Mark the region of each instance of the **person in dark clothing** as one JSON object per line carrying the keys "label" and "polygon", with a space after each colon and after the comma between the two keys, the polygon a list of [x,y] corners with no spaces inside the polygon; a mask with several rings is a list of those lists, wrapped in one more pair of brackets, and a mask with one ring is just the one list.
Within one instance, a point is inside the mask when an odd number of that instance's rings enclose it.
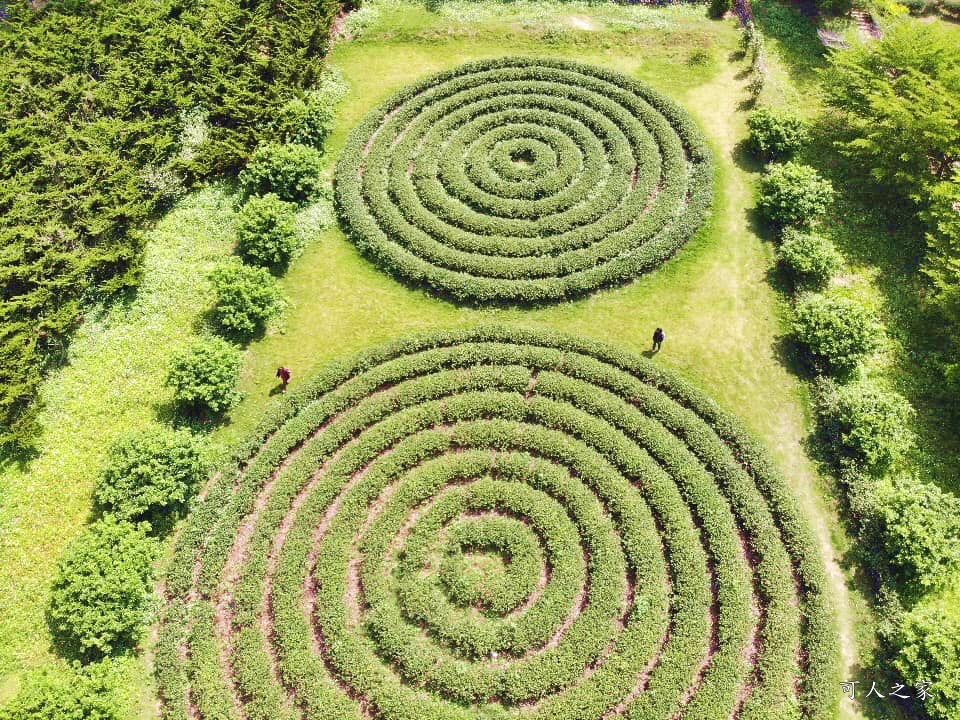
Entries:
{"label": "person in dark clothing", "polygon": [[290,369],[284,366],[278,368],[276,373],[276,377],[280,379],[282,384],[282,392],[286,391],[288,384],[292,376]]}
{"label": "person in dark clothing", "polygon": [[665,338],[665,334],[662,328],[658,327],[655,331],[653,335],[653,352],[658,352],[661,350],[662,344]]}

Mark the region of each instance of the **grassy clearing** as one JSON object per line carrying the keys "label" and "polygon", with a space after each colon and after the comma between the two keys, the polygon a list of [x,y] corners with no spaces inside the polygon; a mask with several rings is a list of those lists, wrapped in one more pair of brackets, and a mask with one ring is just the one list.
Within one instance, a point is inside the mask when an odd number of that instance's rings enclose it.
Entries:
{"label": "grassy clearing", "polygon": [[[574,58],[625,72],[646,81],[682,103],[702,125],[718,159],[717,198],[713,217],[678,257],[649,277],[572,303],[528,311],[460,308],[403,285],[368,264],[338,229],[306,230],[316,236],[282,281],[291,303],[280,322],[247,353],[242,383],[245,400],[210,439],[221,450],[250,430],[273,399],[275,368],[282,363],[294,369],[294,384],[331,360],[415,330],[491,321],[550,327],[611,342],[637,352],[647,350],[654,326],[664,326],[668,336],[657,362],[677,367],[742,420],[763,440],[794,487],[830,559],[847,664],[856,659],[856,621],[863,609],[846,591],[837,559],[846,544],[834,508],[801,445],[809,427],[803,388],[781,363],[779,344],[784,304],[768,282],[773,252],[751,226],[754,169],[736,164],[737,144],[745,136],[744,87],[735,53],[739,34],[734,21],[707,21],[703,8],[531,3],[450,3],[434,14],[420,6],[390,1],[372,4],[346,27],[357,38],[337,43],[329,60],[342,70],[352,89],[340,107],[328,157],[331,167],[347,132],[377,103],[409,81],[468,60],[511,53]],[[167,397],[161,383],[167,357],[189,339],[208,296],[202,278],[228,246],[230,208],[218,190],[208,190],[184,203],[156,228],[148,252],[148,280],[132,304],[109,310],[99,322],[89,322],[74,343],[72,364],[47,383],[46,431],[40,457],[23,469],[8,463],[0,476],[5,502],[0,519],[0,698],[11,692],[21,671],[51,661],[43,618],[45,589],[61,547],[86,521],[94,472],[109,440],[125,430],[156,422],[155,411]],[[142,715],[150,715],[150,681],[143,664],[134,664],[130,679],[144,689]],[[705,64],[691,64],[691,52],[704,46],[710,55]],[[784,83],[792,82],[788,65],[783,66]],[[785,99],[801,96],[790,84]]]}

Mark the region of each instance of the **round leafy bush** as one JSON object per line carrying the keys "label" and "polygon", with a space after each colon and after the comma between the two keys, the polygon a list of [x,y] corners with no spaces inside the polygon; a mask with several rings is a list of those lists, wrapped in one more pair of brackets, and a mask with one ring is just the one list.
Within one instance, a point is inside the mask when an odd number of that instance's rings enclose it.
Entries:
{"label": "round leafy bush", "polygon": [[118,519],[133,521],[147,521],[156,529],[165,527],[183,508],[206,474],[200,443],[190,432],[156,428],[126,436],[114,444],[101,471],[94,498],[98,506]]}
{"label": "round leafy bush", "polygon": [[175,400],[183,409],[203,415],[223,413],[235,404],[240,398],[237,387],[242,359],[240,350],[234,345],[220,338],[211,337],[197,341],[188,349],[175,355],[171,363],[167,378],[167,385],[173,388]]}
{"label": "round leafy bush", "polygon": [[808,139],[808,132],[805,124],[800,118],[793,115],[764,108],[752,112],[748,118],[749,136],[749,144],[752,152],[760,159],[765,161],[787,158],[801,149]]}
{"label": "round leafy bush", "polygon": [[68,670],[60,669],[44,671],[28,677],[15,697],[8,703],[0,707],[0,720],[124,720],[126,716],[123,704],[122,672],[118,670],[112,662],[107,660],[82,667],[77,663]]}
{"label": "round leafy bush", "polygon": [[643,83],[616,72],[570,61],[508,57],[470,63],[404,88],[367,116],[349,136],[335,172],[335,198],[340,219],[352,240],[371,260],[408,282],[425,285],[445,297],[468,302],[521,304],[563,300],[631,279],[665,262],[697,231],[712,202],[712,158],[700,130],[684,110]]}
{"label": "round leafy bush", "polygon": [[796,338],[818,368],[841,375],[850,374],[864,358],[879,349],[882,341],[882,328],[872,312],[856,301],[845,298],[810,293],[801,297],[797,302],[793,327]]}
{"label": "round leafy bush", "polygon": [[784,232],[782,241],[778,249],[778,258],[781,264],[787,271],[796,284],[818,289],[825,287],[843,264],[843,257],[831,241],[816,234],[802,232],[788,227]]}
{"label": "round leafy bush", "polygon": [[327,137],[332,129],[333,116],[324,93],[311,92],[300,98],[295,98],[287,102],[279,111],[275,126],[283,142],[300,144],[322,151]]}
{"label": "round leafy bush", "polygon": [[52,634],[63,651],[70,655],[85,659],[97,658],[133,647],[141,635],[147,615],[152,587],[152,565],[157,555],[158,547],[155,540],[147,536],[145,528],[107,518],[92,525],[68,545],[58,565],[48,609],[48,620]]}
{"label": "round leafy bush", "polygon": [[294,219],[297,208],[295,204],[281,200],[276,194],[270,193],[260,197],[250,197],[239,211],[236,227],[237,237],[237,249],[241,257],[250,264],[273,268],[283,268],[300,248],[301,242],[294,225]]}
{"label": "round leafy bush", "polygon": [[731,10],[732,4],[731,0],[711,0],[709,8],[709,15],[714,18],[722,18],[727,12]]}
{"label": "round leafy bush", "polygon": [[935,485],[909,476],[901,476],[881,483],[878,490],[877,509],[879,528],[885,541],[885,551],[899,572],[902,585],[916,592],[918,586],[924,591],[943,587],[951,582],[960,570],[960,498],[944,491]]}
{"label": "round leafy bush", "polygon": [[921,604],[905,615],[899,624],[894,635],[894,644],[898,649],[894,664],[908,686],[916,687],[920,683],[930,683],[931,694],[921,705],[932,720],[956,720],[956,710],[960,705],[960,643],[956,642],[960,634],[960,620],[953,607],[948,608]]}
{"label": "round leafy bush", "polygon": [[242,341],[264,331],[268,320],[279,312],[283,296],[275,278],[267,269],[246,265],[237,260],[224,262],[212,273],[211,277],[216,297],[213,312],[213,320],[226,335]]}
{"label": "round leafy bush", "polygon": [[912,446],[914,439],[909,424],[915,413],[909,402],[900,395],[869,382],[860,382],[841,386],[828,382],[821,385],[819,407],[821,426],[826,440],[839,456],[852,459],[856,464],[871,472],[883,471],[904,455]]}
{"label": "round leafy bush", "polygon": [[830,181],[823,179],[815,169],[809,166],[791,162],[770,165],[760,182],[760,195],[758,207],[763,215],[771,222],[780,226],[799,225],[808,225],[824,214],[834,200],[835,192]]}
{"label": "round leafy bush", "polygon": [[698,718],[793,717],[801,705],[810,720],[829,720],[837,713],[836,644],[818,543],[804,523],[787,485],[736,421],[688,384],[646,360],[597,343],[541,331],[496,326],[441,332],[408,338],[335,364],[287,398],[245,444],[183,528],[167,578],[168,599],[158,655],[158,676],[170,716],[184,717],[190,698],[204,698],[195,720],[229,717],[239,701],[262,717],[282,717],[293,700],[305,716],[344,720],[368,715],[386,720],[601,720],[620,707],[625,718]]}
{"label": "round leafy bush", "polygon": [[283,200],[304,204],[319,195],[322,189],[321,165],[322,159],[321,153],[313,147],[294,143],[287,144],[265,144],[256,149],[247,165],[239,175],[239,191],[241,199],[273,193]]}

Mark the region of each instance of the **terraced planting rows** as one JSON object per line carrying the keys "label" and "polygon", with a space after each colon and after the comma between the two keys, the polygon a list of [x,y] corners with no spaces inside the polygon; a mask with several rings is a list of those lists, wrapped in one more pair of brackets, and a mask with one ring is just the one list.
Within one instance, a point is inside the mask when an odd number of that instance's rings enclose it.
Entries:
{"label": "terraced planting rows", "polygon": [[469,63],[406,87],[369,114],[348,138],[336,170],[336,199],[341,221],[354,242],[379,265],[405,280],[463,301],[525,303],[560,300],[628,280],[666,261],[694,234],[712,203],[712,159],[699,128],[681,107],[641,82],[612,71],[575,62],[534,58],[509,57]]}
{"label": "terraced planting rows", "polygon": [[212,483],[182,530],[168,576],[157,670],[165,718],[180,720],[279,718],[485,719],[830,718],[834,712],[835,639],[819,553],[784,483],[734,420],[678,378],[633,355],[567,336],[501,326],[430,334],[397,342],[331,367],[280,406]]}

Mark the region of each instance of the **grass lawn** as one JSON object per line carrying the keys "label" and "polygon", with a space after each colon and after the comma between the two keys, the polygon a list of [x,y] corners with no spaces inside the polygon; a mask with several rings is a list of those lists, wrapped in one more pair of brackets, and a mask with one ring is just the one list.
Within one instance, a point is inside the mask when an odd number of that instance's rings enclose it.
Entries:
{"label": "grass lawn", "polygon": [[[568,57],[619,70],[646,81],[683,104],[702,125],[717,159],[716,200],[712,219],[674,261],[638,281],[575,302],[529,310],[461,308],[405,286],[370,265],[335,226],[319,231],[282,281],[291,303],[280,322],[247,352],[241,388],[245,398],[228,423],[210,434],[214,449],[224,449],[248,432],[273,401],[274,371],[281,363],[294,369],[294,384],[331,360],[416,330],[492,321],[553,328],[603,340],[640,353],[648,348],[654,327],[665,327],[668,338],[655,361],[677,368],[744,421],[760,437],[792,485],[818,535],[830,570],[843,640],[844,675],[857,663],[857,624],[866,611],[857,593],[848,591],[840,556],[848,541],[838,526],[834,504],[802,447],[810,425],[803,385],[785,369],[779,353],[784,302],[768,281],[774,250],[751,227],[754,169],[737,163],[737,144],[745,137],[744,82],[736,52],[739,34],[735,21],[707,21],[703,5],[656,8],[608,5],[520,3],[509,5],[450,3],[434,14],[419,6],[390,1],[372,4],[348,24],[361,37],[337,43],[329,57],[350,83],[350,92],[340,106],[328,156],[331,167],[348,131],[389,93],[421,76],[473,59],[513,53]],[[86,324],[74,343],[71,364],[46,383],[46,429],[39,457],[23,467],[9,462],[0,472],[0,701],[12,693],[23,670],[52,662],[43,616],[47,586],[60,550],[87,520],[96,468],[109,442],[123,431],[156,422],[167,398],[161,384],[167,358],[191,338],[208,295],[203,279],[216,259],[229,251],[230,205],[220,190],[212,187],[188,199],[155,228],[147,256],[147,280],[134,301]],[[147,663],[132,661],[131,680],[141,691],[131,703],[131,717],[155,714]],[[777,65],[784,77],[784,98],[798,97],[786,65]],[[704,46],[710,54],[706,64],[691,64],[691,51]],[[855,705],[843,703],[844,717],[858,717]]]}

